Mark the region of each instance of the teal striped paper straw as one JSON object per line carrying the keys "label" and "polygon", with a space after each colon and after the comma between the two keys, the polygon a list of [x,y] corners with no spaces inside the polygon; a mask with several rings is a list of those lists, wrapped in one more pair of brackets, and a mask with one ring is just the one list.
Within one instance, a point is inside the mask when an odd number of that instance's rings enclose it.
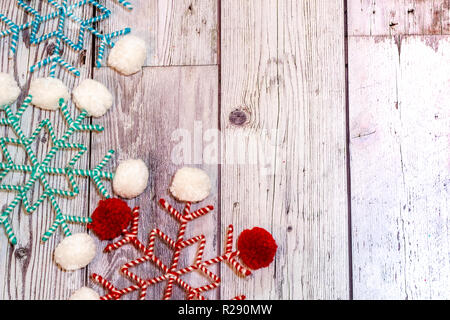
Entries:
{"label": "teal striped paper straw", "polygon": [[123,5],[126,9],[132,10],[133,8],[131,2],[124,0],[118,0],[119,3]]}

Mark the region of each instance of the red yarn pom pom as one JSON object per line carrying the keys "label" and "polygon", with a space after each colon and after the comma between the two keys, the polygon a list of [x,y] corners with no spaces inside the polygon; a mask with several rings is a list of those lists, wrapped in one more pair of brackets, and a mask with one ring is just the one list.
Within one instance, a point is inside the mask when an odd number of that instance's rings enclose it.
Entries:
{"label": "red yarn pom pom", "polygon": [[240,235],[238,239],[237,245],[241,259],[249,268],[254,270],[269,266],[274,259],[277,248],[277,244],[271,234],[263,228],[255,227],[252,229],[243,231]]}
{"label": "red yarn pom pom", "polygon": [[121,234],[123,230],[127,228],[132,219],[132,215],[130,207],[123,200],[115,198],[110,198],[105,200],[100,200],[98,206],[93,213],[91,217],[93,221],[87,227],[93,231],[101,240],[109,240],[113,239]]}

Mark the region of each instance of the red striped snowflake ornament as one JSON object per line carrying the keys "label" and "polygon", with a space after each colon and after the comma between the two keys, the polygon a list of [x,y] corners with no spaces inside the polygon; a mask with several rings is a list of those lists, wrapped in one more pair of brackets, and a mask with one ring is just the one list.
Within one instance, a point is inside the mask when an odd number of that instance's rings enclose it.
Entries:
{"label": "red striped snowflake ornament", "polygon": [[[239,237],[237,250],[233,250],[233,226],[229,225],[226,236],[225,252],[221,255],[210,259],[205,259],[203,255],[206,244],[206,236],[200,235],[185,239],[186,229],[189,223],[211,212],[214,208],[210,205],[194,211],[191,210],[192,201],[185,201],[185,208],[180,212],[171,205],[165,199],[160,199],[159,203],[163,209],[177,221],[179,225],[176,239],[173,239],[159,229],[154,229],[150,232],[147,246],[138,239],[139,207],[133,208],[131,225],[128,230],[123,230],[121,239],[105,247],[104,252],[111,252],[118,249],[127,244],[132,244],[141,255],[137,258],[124,264],[120,269],[122,274],[132,281],[132,285],[125,288],[119,289],[108,280],[98,274],[92,274],[91,278],[106,290],[106,294],[99,299],[106,300],[117,300],[130,293],[137,291],[140,300],[146,299],[148,288],[162,282],[167,282],[161,298],[165,300],[171,299],[174,286],[181,288],[186,294],[186,299],[191,300],[195,299],[200,300],[206,299],[204,293],[218,288],[221,283],[220,277],[210,270],[211,266],[224,262],[240,276],[245,277],[251,274],[250,269],[257,269],[268,266],[273,260],[277,249],[277,245],[271,234],[261,228],[254,228],[250,230],[244,230]],[[170,265],[166,265],[155,253],[155,243],[157,238],[163,241],[173,252]],[[143,263],[152,263],[161,271],[159,276],[151,277],[139,276],[132,270]],[[198,245],[198,249],[191,265],[181,268],[179,266],[179,259],[183,250],[192,245]],[[208,284],[198,287],[194,287],[181,277],[191,272],[198,272],[208,280]],[[233,298],[235,300],[245,299],[245,295],[240,295]],[[198,192],[191,195],[198,196]]]}

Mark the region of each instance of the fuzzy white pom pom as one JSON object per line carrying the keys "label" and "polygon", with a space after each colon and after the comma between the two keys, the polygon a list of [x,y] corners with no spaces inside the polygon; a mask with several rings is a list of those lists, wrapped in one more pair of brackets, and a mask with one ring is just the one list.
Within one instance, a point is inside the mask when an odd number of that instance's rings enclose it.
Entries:
{"label": "fuzzy white pom pom", "polygon": [[142,68],[145,62],[146,58],[146,45],[145,41],[135,36],[131,35],[127,35],[116,42],[115,46],[112,48],[108,57],[108,65],[119,72],[125,75],[130,75],[139,72]]}
{"label": "fuzzy white pom pom", "polygon": [[209,177],[206,172],[197,168],[185,167],[178,170],[175,175],[173,179],[170,187],[170,191],[174,197],[181,201],[196,202],[204,200],[209,194],[211,190],[211,182]]}
{"label": "fuzzy white pom pom", "polygon": [[13,76],[7,73],[1,73],[0,71],[0,107],[2,106],[9,105],[16,101],[21,92],[19,87]]}
{"label": "fuzzy white pom pom", "polygon": [[78,233],[67,237],[59,243],[54,252],[55,262],[62,268],[68,271],[75,270],[82,268],[86,266],[92,261],[95,256],[97,248],[95,242],[91,236],[86,233]]}
{"label": "fuzzy white pom pom", "polygon": [[76,291],[70,296],[69,300],[100,300],[100,296],[97,292],[90,288],[86,287],[82,287]]}
{"label": "fuzzy white pom pom", "polygon": [[113,104],[113,96],[105,86],[99,82],[91,79],[85,79],[80,83],[78,87],[73,90],[73,100],[77,107],[82,110],[86,110],[90,116],[97,117],[104,115]]}
{"label": "fuzzy white pom pom", "polygon": [[67,101],[70,97],[68,89],[60,79],[50,78],[40,78],[32,80],[30,85],[29,94],[32,95],[32,104],[40,108],[47,110],[57,110],[59,107],[59,102],[61,98]]}
{"label": "fuzzy white pom pom", "polygon": [[117,168],[113,181],[113,188],[115,193],[124,198],[130,199],[135,197],[139,195],[144,191],[148,184],[149,172],[147,167],[143,161],[139,159],[132,159],[121,162]]}

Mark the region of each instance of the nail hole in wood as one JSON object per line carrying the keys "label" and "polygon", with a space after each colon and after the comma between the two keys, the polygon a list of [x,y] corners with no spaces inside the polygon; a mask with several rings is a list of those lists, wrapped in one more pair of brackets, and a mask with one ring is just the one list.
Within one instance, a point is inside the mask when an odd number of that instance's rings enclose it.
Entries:
{"label": "nail hole in wood", "polygon": [[30,45],[29,46],[30,42],[30,34],[28,29],[26,29],[22,32],[23,42],[24,44],[27,49],[28,49]]}
{"label": "nail hole in wood", "polygon": [[64,52],[63,47],[60,47],[58,51],[54,50],[56,49],[56,44],[53,42],[49,42],[46,49],[48,55],[50,56],[54,54],[58,54],[62,55]]}
{"label": "nail hole in wood", "polygon": [[18,259],[23,259],[28,256],[29,252],[30,251],[26,248],[19,248],[15,250],[15,257]]}
{"label": "nail hole in wood", "polygon": [[288,226],[287,231],[290,232],[294,229],[293,228],[292,226]]}
{"label": "nail hole in wood", "polygon": [[53,55],[55,50],[56,45],[52,42],[53,43],[49,43],[47,47],[47,54],[49,55]]}
{"label": "nail hole in wood", "polygon": [[86,63],[87,50],[85,49],[83,50],[82,50],[80,54],[79,59],[81,65],[85,65]]}
{"label": "nail hole in wood", "polygon": [[232,111],[229,116],[229,120],[231,124],[238,126],[242,126],[243,125],[247,122],[248,118],[247,114],[245,111],[238,109],[233,111]]}

